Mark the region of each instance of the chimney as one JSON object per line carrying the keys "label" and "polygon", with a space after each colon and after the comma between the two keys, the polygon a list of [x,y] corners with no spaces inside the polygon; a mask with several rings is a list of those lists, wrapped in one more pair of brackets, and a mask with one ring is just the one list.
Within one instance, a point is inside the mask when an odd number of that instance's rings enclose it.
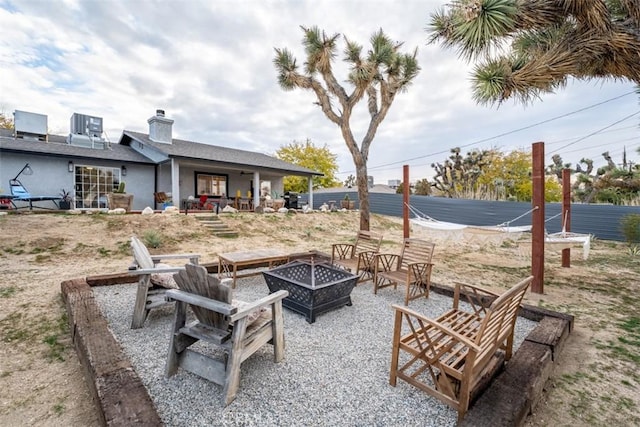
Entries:
{"label": "chimney", "polygon": [[156,115],[148,119],[149,127],[149,137],[152,141],[160,143],[165,143],[172,144],[172,125],[174,121],[165,117],[165,113],[164,110],[158,109],[156,111]]}

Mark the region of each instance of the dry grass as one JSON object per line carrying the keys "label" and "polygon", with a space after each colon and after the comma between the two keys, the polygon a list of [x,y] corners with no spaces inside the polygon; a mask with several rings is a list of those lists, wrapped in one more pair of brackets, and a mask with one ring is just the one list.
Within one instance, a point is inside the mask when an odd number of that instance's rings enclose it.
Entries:
{"label": "dry grass", "polygon": [[[205,262],[214,262],[218,253],[261,247],[281,248],[293,252],[313,249],[329,252],[331,243],[353,240],[359,224],[357,212],[303,215],[259,215],[247,213],[224,216],[224,222],[241,233],[238,239],[214,238],[193,216],[139,215],[116,216],[96,215],[12,215],[0,217],[3,241],[0,245],[0,264],[3,274],[0,291],[0,389],[9,390],[0,401],[0,425],[97,425],[97,419],[72,346],[60,294],[60,282],[66,279],[125,271],[131,260],[128,244],[129,237],[151,231],[159,240],[159,247],[151,252],[199,252]],[[576,315],[575,328],[564,351],[541,404],[527,421],[528,426],[565,425],[639,425],[640,402],[640,256],[629,251],[624,243],[594,241],[589,260],[583,261],[579,250],[573,250],[572,269],[560,268],[560,253],[549,253],[546,258],[544,295],[527,294],[526,303]],[[509,287],[529,272],[530,260],[520,256],[516,246],[486,247],[447,243],[439,239],[434,258],[433,281],[447,285],[458,279],[483,285],[499,291]],[[402,237],[402,219],[373,215],[371,229],[384,235],[382,251],[396,252]]]}

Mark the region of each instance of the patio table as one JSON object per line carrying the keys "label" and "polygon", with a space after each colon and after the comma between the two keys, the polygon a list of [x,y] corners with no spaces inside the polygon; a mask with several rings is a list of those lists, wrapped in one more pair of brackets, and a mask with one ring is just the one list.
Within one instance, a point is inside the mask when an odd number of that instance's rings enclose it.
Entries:
{"label": "patio table", "polygon": [[219,254],[218,261],[219,261],[218,272],[220,278],[225,276],[233,278],[233,288],[236,288],[236,281],[237,277],[243,277],[260,273],[255,272],[239,276],[237,272],[239,267],[246,266],[266,266],[269,268],[288,262],[289,256],[283,251],[275,249],[258,249],[256,250],[244,251],[225,253]]}

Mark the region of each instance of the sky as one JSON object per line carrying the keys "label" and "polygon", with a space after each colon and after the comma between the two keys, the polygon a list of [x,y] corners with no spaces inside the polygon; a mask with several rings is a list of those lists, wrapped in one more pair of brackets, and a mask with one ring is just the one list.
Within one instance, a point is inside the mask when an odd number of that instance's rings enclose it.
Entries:
{"label": "sky", "polygon": [[[289,48],[302,66],[305,61],[301,27],[317,26],[328,34],[338,33],[368,48],[371,35],[381,27],[392,40],[404,42],[403,52],[417,50],[420,72],[406,92],[397,95],[371,146],[367,169],[376,184],[387,184],[389,180],[402,179],[404,165],[409,165],[411,181],[433,176],[432,163],[445,161],[452,147],[462,147],[463,153],[473,149],[530,150],[532,142],[545,142],[546,165],[555,153],[574,165],[585,157],[594,159],[596,167],[606,163],[600,154],[608,150],[618,164],[626,147],[627,160],[640,161],[640,97],[630,82],[596,80],[585,82],[570,80],[567,86],[526,106],[508,101],[499,106],[479,106],[472,100],[470,78],[473,66],[439,44],[427,44],[429,19],[447,0],[330,0],[298,1],[240,0],[232,1],[0,0],[0,111],[9,116],[16,110],[47,114],[50,134],[68,135],[72,113],[102,117],[106,139],[116,144],[124,129],[148,133],[147,120],[160,108],[173,123],[173,137],[273,155],[280,147],[310,139],[317,147],[327,146],[337,157],[338,179],[344,180],[356,170],[338,127],[323,116],[313,92],[303,90],[285,91],[280,88],[273,62],[275,48]],[[368,115],[358,108],[351,127],[359,142],[368,126]],[[340,55],[334,64],[338,80],[346,86],[346,67]]]}

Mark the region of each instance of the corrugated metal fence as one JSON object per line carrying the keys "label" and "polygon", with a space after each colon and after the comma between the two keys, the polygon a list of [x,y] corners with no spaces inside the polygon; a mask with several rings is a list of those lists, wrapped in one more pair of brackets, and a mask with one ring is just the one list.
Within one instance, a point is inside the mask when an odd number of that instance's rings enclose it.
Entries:
{"label": "corrugated metal fence", "polygon": [[[526,213],[523,217],[509,225],[531,225],[531,204],[523,202],[508,202],[456,199],[412,195],[410,199],[411,207],[425,215],[437,220],[472,225],[495,225],[510,221]],[[620,226],[621,217],[630,214],[640,214],[640,207],[628,206],[573,204],[571,208],[571,231],[579,233],[591,233],[599,239],[625,241]],[[402,194],[370,193],[371,213],[402,217]],[[551,233],[562,231],[561,203],[550,203],[545,205],[545,215],[547,219],[557,216],[546,223],[547,231]],[[355,201],[358,209],[358,201],[357,191],[346,193],[314,193],[314,209],[330,201],[335,201],[339,207],[344,194],[349,194],[350,199]],[[308,195],[301,194],[301,204],[308,200]]]}

